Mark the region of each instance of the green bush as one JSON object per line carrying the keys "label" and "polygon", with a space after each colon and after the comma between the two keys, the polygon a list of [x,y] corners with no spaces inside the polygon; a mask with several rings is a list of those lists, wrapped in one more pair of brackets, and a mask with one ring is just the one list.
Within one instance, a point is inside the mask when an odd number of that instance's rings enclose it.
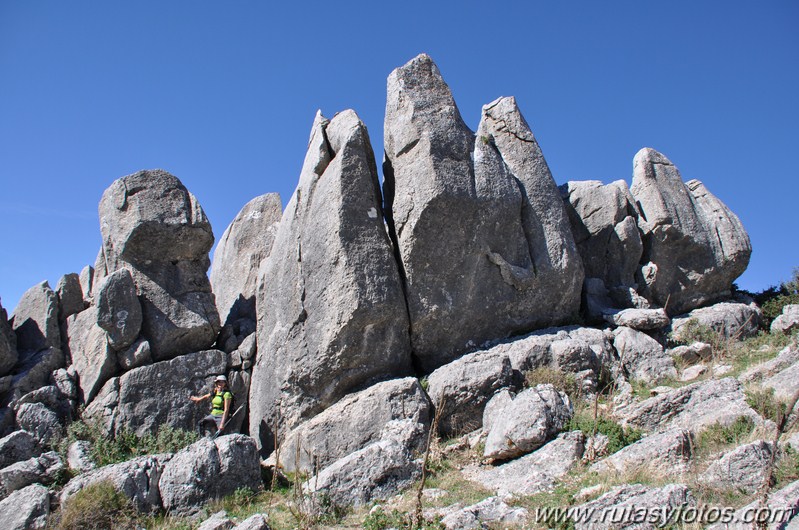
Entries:
{"label": "green bush", "polygon": [[80,420],[72,423],[68,426],[66,435],[58,444],[58,449],[61,454],[65,455],[70,444],[78,440],[88,441],[91,445],[91,456],[96,465],[101,466],[125,461],[137,456],[160,453],[173,453],[195,442],[200,437],[197,433],[174,428],[167,425],[161,426],[155,434],[150,434],[140,437],[131,432],[124,431],[114,436],[108,436],[99,422],[88,420]]}
{"label": "green bush", "polygon": [[624,429],[619,423],[599,415],[596,419],[584,414],[575,414],[570,423],[569,430],[580,430],[587,436],[591,436],[597,433],[602,434],[608,437],[608,453],[612,454],[629,445],[641,439],[642,434],[639,430],[632,428]]}
{"label": "green bush", "polygon": [[781,314],[784,306],[791,304],[799,304],[799,267],[795,267],[793,271],[792,279],[783,283],[779,286],[772,286],[758,293],[752,293],[755,300],[761,307],[763,315],[763,325],[767,330],[770,326],[772,321]]}
{"label": "green bush", "polygon": [[708,427],[701,432],[698,437],[698,446],[707,452],[711,452],[723,446],[743,443],[755,428],[754,422],[750,417],[742,416],[735,420],[731,425],[725,426],[719,423],[716,423]]}
{"label": "green bush", "polygon": [[138,515],[131,501],[122,493],[117,490],[110,481],[104,481],[87,486],[78,492],[65,503],[58,515],[58,519],[55,526],[56,530],[78,530],[131,529],[138,528],[137,520]]}

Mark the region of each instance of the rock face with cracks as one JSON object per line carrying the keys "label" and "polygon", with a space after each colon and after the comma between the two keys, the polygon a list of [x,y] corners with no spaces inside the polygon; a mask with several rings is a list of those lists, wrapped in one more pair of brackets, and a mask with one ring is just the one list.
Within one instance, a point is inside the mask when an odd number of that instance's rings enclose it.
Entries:
{"label": "rock face with cracks", "polygon": [[264,448],[272,449],[276,424],[283,433],[318,413],[349,392],[383,379],[405,375],[411,371],[407,313],[400,277],[383,221],[378,176],[366,128],[353,111],[344,111],[330,121],[317,114],[299,184],[284,212],[270,256],[264,264],[257,297],[258,317],[258,357],[253,369],[250,405],[250,432]]}
{"label": "rock face with cracks", "polygon": [[103,246],[94,282],[124,267],[131,272],[142,307],[142,333],[149,342],[154,360],[163,360],[211,347],[221,326],[207,274],[210,263],[208,254],[214,240],[210,224],[197,200],[176,177],[162,170],[146,170],[118,179],[104,192],[99,208]]}
{"label": "rock face with cracks", "polygon": [[451,93],[431,58],[422,54],[389,75],[385,125],[385,191],[387,219],[403,270],[411,324],[411,342],[419,365],[428,372],[484,342],[565,320],[579,308],[582,267],[559,195],[539,146],[512,98],[503,98],[485,106],[476,138],[463,121]]}
{"label": "rock face with cracks", "polygon": [[641,272],[647,298],[666,308],[670,314],[679,314],[713,301],[729,293],[732,282],[747,268],[752,246],[739,219],[698,181],[683,182],[678,170],[663,154],[646,147],[635,156],[633,181],[630,190],[640,208],[644,247]]}

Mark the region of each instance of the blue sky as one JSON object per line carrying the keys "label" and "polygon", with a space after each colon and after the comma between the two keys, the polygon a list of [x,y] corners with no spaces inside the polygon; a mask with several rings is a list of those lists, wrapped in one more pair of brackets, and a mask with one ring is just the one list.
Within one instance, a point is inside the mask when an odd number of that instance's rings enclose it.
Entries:
{"label": "blue sky", "polygon": [[277,191],[286,203],[296,184],[316,109],[328,116],[352,107],[368,127],[379,164],[381,157],[386,75],[422,51],[431,55],[449,84],[468,126],[476,129],[482,105],[502,95],[515,95],[543,150],[558,185],[569,180],[631,180],[633,155],[643,146],[654,147],[677,164],[685,180],[698,177],[742,219],[754,248],[748,271],[737,281],[741,287],[757,291],[788,278],[799,263],[799,173],[795,159],[799,148],[799,3],[792,1],[431,2],[398,2],[137,1],[133,2],[0,0],[0,299],[9,313],[27,288],[45,279],[54,287],[60,276],[93,263],[101,242],[96,208],[103,191],[117,178],[144,168],[164,168],[179,177],[201,202],[218,238],[242,206],[256,195]]}

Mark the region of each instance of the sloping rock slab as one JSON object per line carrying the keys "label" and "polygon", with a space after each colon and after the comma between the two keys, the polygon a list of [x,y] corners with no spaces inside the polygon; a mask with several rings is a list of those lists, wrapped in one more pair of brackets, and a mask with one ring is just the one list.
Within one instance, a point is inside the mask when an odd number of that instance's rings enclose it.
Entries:
{"label": "sloping rock slab", "polygon": [[795,330],[799,329],[799,304],[790,304],[783,307],[782,313],[776,318],[775,318],[770,327],[771,333],[779,333],[790,334]]}
{"label": "sloping rock slab", "polygon": [[495,467],[469,466],[462,471],[468,479],[500,495],[514,494],[519,495],[531,495],[544,491],[551,491],[554,487],[557,479],[567,473],[571,468],[583,455],[585,444],[585,437],[580,430],[561,434],[556,438],[530,454]]}
{"label": "sloping rock slab", "polygon": [[662,477],[678,477],[688,471],[690,460],[692,456],[693,438],[690,432],[679,429],[673,429],[666,432],[650,435],[626,447],[591,466],[590,470],[599,473],[619,474],[632,473],[640,470],[650,472]]}
{"label": "sloping rock slab", "polygon": [[31,353],[48,348],[60,349],[61,345],[61,339],[59,325],[59,310],[58,297],[46,281],[32,287],[25,292],[18,303],[11,317],[12,328],[16,335],[16,342],[17,350],[23,357],[25,353]]}
{"label": "sloping rock slab", "polygon": [[162,506],[158,484],[165,465],[172,457],[171,453],[138,457],[122,463],[108,465],[78,476],[69,481],[60,493],[60,501],[62,506],[70,498],[82,489],[90,485],[106,481],[110,481],[116,489],[131,499],[138,510],[144,512],[154,512],[160,510]]}
{"label": "sloping rock slab", "polygon": [[793,530],[799,527],[799,487],[799,481],[795,481],[781,489],[770,494],[766,505],[762,506],[759,499],[736,511],[733,518],[733,522],[716,524],[708,527],[708,530],[749,530],[754,527],[752,523],[759,519],[763,524],[762,528],[770,530]]}
{"label": "sloping rock slab", "polygon": [[726,378],[719,380],[713,380],[695,383],[648,399],[624,411],[620,416],[627,423],[651,431],[665,430],[669,428],[680,428],[691,431],[695,434],[704,428],[716,423],[728,426],[738,418],[743,416],[752,419],[756,425],[762,424],[763,420],[747,403],[742,387],[738,381],[733,378]]}
{"label": "sloping rock slab", "polygon": [[799,364],[799,347],[789,346],[780,351],[775,358],[747,369],[744,373],[739,376],[739,380],[744,383],[759,383],[774,376],[793,365]]}
{"label": "sloping rock slab", "polygon": [[24,430],[18,430],[0,439],[0,470],[5,467],[40,455],[42,451],[39,443],[35,437],[30,433]]}
{"label": "sloping rock slab", "polygon": [[466,432],[470,432],[482,426],[482,417],[485,406],[496,392],[513,384],[513,372],[508,357],[489,350],[469,354],[437,369],[429,375],[427,391],[436,407],[444,406],[440,413],[439,432],[445,436],[452,436]]}
{"label": "sloping rock slab", "polygon": [[448,514],[442,518],[441,522],[447,530],[468,530],[485,528],[485,523],[501,524],[506,529],[508,525],[521,527],[528,520],[529,514],[526,508],[510,507],[501,497],[490,497],[476,504],[458,510]]}
{"label": "sloping rock slab", "polygon": [[0,502],[0,519],[5,530],[33,530],[46,528],[50,510],[50,495],[47,488],[38,484],[34,484],[15,492]]}
{"label": "sloping rock slab", "polygon": [[55,481],[57,473],[64,469],[64,465],[58,453],[52,451],[37,457],[11,465],[0,470],[0,498],[4,498],[13,492],[35,483],[49,484]]}
{"label": "sloping rock slab", "polygon": [[213,439],[205,438],[178,452],[165,466],[158,483],[164,508],[169,512],[178,515],[187,515],[195,513],[208,501],[229,495],[239,488],[248,488],[256,493],[262,489],[259,460],[255,441],[246,435],[234,434]]}
{"label": "sloping rock slab", "polygon": [[[157,427],[164,424],[192,431],[200,419],[208,414],[207,402],[197,406],[188,399],[189,395],[203,395],[212,387],[214,377],[225,372],[227,364],[227,354],[217,350],[209,350],[185,355],[175,359],[137,368],[109,381],[85,411],[88,416],[100,419],[108,432],[118,433],[123,430],[128,430],[140,435],[157,431]],[[237,396],[238,401],[243,401],[246,396]]]}
{"label": "sloping rock slab", "polygon": [[758,441],[738,447],[729,452],[710,465],[704,473],[698,477],[698,482],[720,489],[726,489],[739,491],[747,495],[753,494],[763,485],[768,466],[773,454],[772,444],[764,441]]}
{"label": "sloping rock slab", "polygon": [[687,314],[674,317],[672,321],[672,332],[675,339],[682,340],[684,333],[683,329],[691,319],[702,325],[709,328],[718,333],[725,338],[743,339],[754,336],[758,333],[762,315],[760,309],[754,304],[723,302],[711,306],[695,309]]}
{"label": "sloping rock slab", "polygon": [[641,331],[654,330],[665,328],[670,324],[670,320],[664,309],[643,309],[631,308],[612,313],[608,313],[604,315],[605,320],[617,326],[623,326]]}
{"label": "sloping rock slab", "polygon": [[291,432],[283,443],[280,450],[280,463],[283,469],[292,472],[298,470],[311,473],[316,467],[323,468],[337,460],[378,440],[383,429],[389,421],[407,419],[425,426],[422,436],[416,441],[416,448],[421,450],[426,442],[426,432],[431,420],[431,408],[429,400],[417,379],[410,377],[376,384],[363,391],[349,395]]}
{"label": "sloping rock slab", "polygon": [[414,423],[410,420],[391,421],[384,430],[380,440],[335,462],[310,479],[303,485],[303,489],[310,494],[323,494],[336,506],[358,506],[366,504],[373,500],[387,499],[407,487],[421,475],[422,462],[413,451],[415,442],[424,430],[424,426]]}
{"label": "sloping rock slab", "polygon": [[685,484],[670,484],[659,488],[635,484],[618,486],[595,500],[575,507],[574,511],[588,516],[585,520],[575,521],[574,529],[578,530],[623,529],[652,529],[665,527],[671,517],[675,517],[680,507],[696,506],[696,501]]}
{"label": "sloping rock slab", "polygon": [[618,327],[614,333],[614,345],[619,354],[622,364],[627,371],[630,378],[642,381],[646,383],[657,383],[665,379],[676,379],[677,372],[672,358],[655,339],[642,332],[626,327]]}

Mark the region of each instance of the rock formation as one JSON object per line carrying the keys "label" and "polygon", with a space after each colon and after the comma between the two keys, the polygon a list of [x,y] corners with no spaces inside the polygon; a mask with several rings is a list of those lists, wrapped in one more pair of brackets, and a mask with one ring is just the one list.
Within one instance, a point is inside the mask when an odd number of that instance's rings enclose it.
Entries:
{"label": "rock formation", "polygon": [[503,98],[485,106],[477,136],[464,124],[451,93],[431,58],[422,54],[389,75],[384,133],[386,159],[384,163],[386,215],[402,269],[411,324],[411,340],[414,356],[423,370],[429,371],[490,340],[564,321],[578,310],[583,271],[558,192],[539,147],[512,98]]}
{"label": "rock formation", "polygon": [[410,366],[407,313],[398,271],[383,222],[377,171],[366,128],[352,111],[345,111],[329,121],[317,113],[298,186],[285,210],[269,257],[264,264],[257,300],[258,312],[258,357],[254,367],[250,397],[250,432],[264,447],[273,448],[273,430],[278,420],[289,429],[320,412],[350,391],[379,380],[409,374]]}

